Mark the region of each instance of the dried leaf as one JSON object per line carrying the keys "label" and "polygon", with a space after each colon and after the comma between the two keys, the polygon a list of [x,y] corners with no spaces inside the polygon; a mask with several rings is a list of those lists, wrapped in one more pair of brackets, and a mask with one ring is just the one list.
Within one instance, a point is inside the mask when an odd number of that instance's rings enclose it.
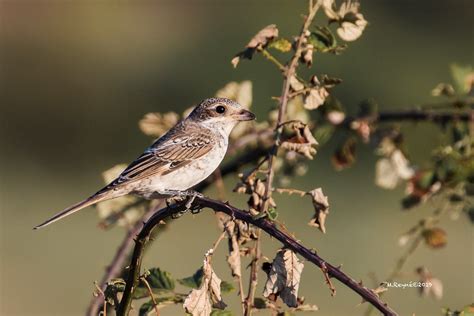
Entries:
{"label": "dried leaf", "polygon": [[294,151],[301,154],[305,156],[309,159],[313,159],[313,156],[318,152],[312,147],[318,145],[317,141],[313,136],[311,131],[307,125],[301,122],[296,122],[291,125],[291,129],[295,132],[295,136],[285,140],[281,143],[281,147],[290,151]]}
{"label": "dried leaf", "polygon": [[329,212],[329,206],[328,197],[324,195],[324,194],[321,188],[318,188],[306,193],[311,196],[315,212],[315,214],[313,218],[308,224],[311,226],[317,227],[319,229],[324,233],[326,232],[325,223],[326,218]]}
{"label": "dried leaf", "polygon": [[200,287],[197,289],[192,290],[185,300],[183,306],[186,311],[194,316],[207,316],[211,314],[212,310],[212,305],[223,310],[227,305],[222,301],[221,292],[221,280],[214,272],[210,263],[210,258],[212,253],[211,251],[206,254],[202,270],[203,270],[203,278]]}
{"label": "dried leaf", "polygon": [[337,30],[337,34],[345,41],[354,41],[360,37],[365,29],[368,23],[367,22],[364,18],[362,14],[355,14],[356,19],[355,22],[351,21],[343,21],[340,26]]}
{"label": "dried leaf", "polygon": [[349,137],[340,145],[338,147],[332,157],[331,161],[335,169],[339,171],[349,167],[355,162],[356,158],[356,139],[353,137]]}
{"label": "dried leaf", "polygon": [[307,44],[302,54],[302,57],[305,64],[309,67],[311,66],[313,62],[313,58],[314,46],[311,44]]}
{"label": "dried leaf", "polygon": [[253,55],[257,49],[262,48],[268,45],[274,38],[278,37],[278,30],[275,24],[272,24],[267,26],[258,32],[249,42],[246,46],[246,48],[244,51],[240,52],[231,60],[231,64],[232,64],[234,68],[239,64],[241,58],[251,59]]}
{"label": "dried leaf", "polygon": [[168,112],[163,114],[159,113],[148,113],[139,121],[139,125],[140,129],[144,134],[157,138],[161,136],[178,123],[179,119],[179,115],[174,112]]}
{"label": "dried leaf", "polygon": [[[410,166],[409,162],[405,157],[401,150],[397,149],[393,149],[391,153],[388,158],[382,158],[378,160],[376,164],[375,179],[375,183],[380,187],[387,189],[393,189],[399,184],[401,180],[406,180],[412,178],[414,174],[414,169]],[[387,148],[380,151],[388,152]]]}
{"label": "dried leaf", "polygon": [[444,247],[447,243],[447,234],[443,229],[436,227],[435,228],[425,229],[422,234],[426,245],[434,249],[436,249]]}
{"label": "dried leaf", "polygon": [[285,304],[290,307],[298,307],[298,291],[301,275],[304,265],[293,252],[287,249],[282,249],[278,251],[272,263],[270,272],[269,272],[263,295],[267,298],[271,295],[279,295]]}
{"label": "dried leaf", "polygon": [[324,11],[328,18],[339,23],[341,25],[337,30],[338,35],[345,41],[353,41],[360,37],[368,23],[367,22],[364,17],[359,11],[360,6],[359,2],[355,1],[348,0],[344,1],[336,12],[334,3],[335,4],[334,0],[323,0],[322,5]]}
{"label": "dried leaf", "polygon": [[291,87],[293,91],[299,91],[304,89],[304,84],[299,81],[293,74],[289,79],[290,87]]}
{"label": "dried leaf", "polygon": [[267,26],[258,32],[249,42],[246,46],[246,47],[251,48],[256,48],[259,46],[266,46],[269,42],[270,41],[275,38],[278,37],[279,32],[277,26],[274,24],[272,24]]}
{"label": "dried leaf", "polygon": [[226,227],[226,231],[228,235],[229,239],[229,254],[227,257],[227,261],[231,269],[232,276],[236,277],[241,277],[241,266],[240,247],[235,230],[235,226],[236,226],[234,222],[230,222]]}
{"label": "dried leaf", "polygon": [[304,107],[309,110],[313,110],[316,109],[322,105],[325,101],[329,94],[325,87],[321,86],[310,90],[308,94],[305,96],[304,103]]}

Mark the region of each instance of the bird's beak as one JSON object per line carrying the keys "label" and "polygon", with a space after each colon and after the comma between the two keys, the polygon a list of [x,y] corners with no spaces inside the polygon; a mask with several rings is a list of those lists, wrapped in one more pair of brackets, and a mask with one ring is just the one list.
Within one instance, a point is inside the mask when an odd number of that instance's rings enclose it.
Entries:
{"label": "bird's beak", "polygon": [[234,117],[238,120],[241,121],[250,121],[255,119],[257,117],[253,113],[247,110],[243,109],[242,110],[236,113],[235,113]]}

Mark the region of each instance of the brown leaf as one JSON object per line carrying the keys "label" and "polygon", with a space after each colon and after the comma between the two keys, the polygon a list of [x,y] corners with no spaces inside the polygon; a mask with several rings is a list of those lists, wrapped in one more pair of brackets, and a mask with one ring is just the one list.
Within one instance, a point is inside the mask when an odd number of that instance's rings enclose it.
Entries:
{"label": "brown leaf", "polygon": [[267,26],[258,32],[249,42],[246,46],[246,48],[244,51],[240,52],[231,60],[231,63],[235,69],[239,63],[241,58],[251,59],[256,50],[262,48],[266,47],[274,38],[278,37],[278,30],[275,24],[272,24]]}
{"label": "brown leaf", "polygon": [[334,154],[331,159],[332,164],[337,171],[339,171],[349,167],[355,162],[356,158],[356,141],[354,137],[349,137],[337,148]]}
{"label": "brown leaf", "polygon": [[311,89],[309,92],[305,97],[304,102],[304,107],[309,110],[312,110],[316,109],[321,106],[329,95],[329,93],[325,87],[321,86]]}
{"label": "brown leaf", "polygon": [[329,212],[329,208],[328,197],[324,195],[321,188],[318,188],[311,191],[307,192],[312,198],[313,206],[314,206],[315,214],[312,220],[308,224],[311,226],[317,227],[320,231],[324,233],[326,232],[325,223],[326,218]]}
{"label": "brown leaf", "polygon": [[174,112],[163,113],[165,114],[157,113],[149,113],[144,116],[139,122],[139,126],[142,132],[147,135],[157,138],[161,136],[178,123],[179,119],[179,115]]}
{"label": "brown leaf", "polygon": [[440,248],[444,247],[447,243],[447,233],[443,229],[436,227],[435,228],[425,229],[423,232],[424,242],[425,240],[426,245],[434,249]]}
{"label": "brown leaf", "polygon": [[223,309],[227,306],[222,300],[220,287],[221,283],[221,280],[215,273],[210,263],[210,259],[212,255],[212,251],[209,251],[205,256],[203,267],[203,273],[204,273],[201,285],[198,289],[192,290],[185,300],[183,306],[186,311],[194,316],[207,316],[211,314],[213,305]]}
{"label": "brown leaf", "polygon": [[272,263],[271,269],[268,276],[263,295],[267,298],[272,295],[279,295],[285,304],[290,307],[298,307],[298,292],[301,275],[304,265],[290,249],[280,249],[277,254]]}
{"label": "brown leaf", "polygon": [[305,156],[309,159],[313,159],[313,157],[317,152],[313,146],[318,145],[317,141],[312,134],[312,133],[308,126],[302,122],[298,121],[291,125],[291,129],[295,132],[295,136],[285,140],[281,143],[281,147],[290,151],[294,151],[301,154]]}
{"label": "brown leaf", "polygon": [[293,91],[299,91],[304,89],[304,84],[299,81],[293,74],[289,79],[290,86]]}
{"label": "brown leaf", "polygon": [[304,63],[309,67],[311,66],[313,62],[313,58],[314,46],[310,44],[305,45],[305,49],[302,56]]}
{"label": "brown leaf", "polygon": [[278,37],[279,32],[277,26],[274,24],[272,24],[267,26],[258,32],[249,42],[246,46],[248,48],[256,48],[259,46],[266,46],[269,42],[271,40],[277,37]]}

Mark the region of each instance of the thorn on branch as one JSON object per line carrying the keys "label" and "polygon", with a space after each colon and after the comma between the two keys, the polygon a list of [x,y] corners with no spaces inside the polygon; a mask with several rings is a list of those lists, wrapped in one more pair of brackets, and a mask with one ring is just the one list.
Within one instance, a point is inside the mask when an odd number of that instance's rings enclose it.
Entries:
{"label": "thorn on branch", "polygon": [[336,289],[332,282],[331,283],[330,277],[328,273],[328,270],[324,261],[321,264],[321,271],[322,271],[325,278],[325,281],[329,288],[331,293],[331,295],[333,298],[336,294]]}

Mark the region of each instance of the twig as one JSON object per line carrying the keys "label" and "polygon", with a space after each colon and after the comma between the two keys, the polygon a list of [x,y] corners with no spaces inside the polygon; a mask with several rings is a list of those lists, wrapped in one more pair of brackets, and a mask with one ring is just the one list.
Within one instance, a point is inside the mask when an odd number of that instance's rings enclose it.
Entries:
{"label": "twig", "polygon": [[271,197],[274,174],[274,156],[276,156],[281,140],[283,129],[282,123],[285,115],[290,93],[290,78],[295,75],[297,65],[302,53],[307,31],[311,24],[320,6],[320,1],[317,1],[315,5],[310,5],[308,16],[306,16],[304,23],[299,36],[296,42],[296,47],[295,52],[287,67],[284,77],[277,121],[275,129],[275,143],[270,153],[268,165],[269,165],[269,170],[263,200],[263,212],[267,212],[269,201]]}
{"label": "twig", "polygon": [[249,287],[247,297],[245,301],[245,310],[244,315],[247,316],[251,315],[254,303],[256,288],[258,281],[258,276],[259,262],[261,255],[261,244],[260,240],[261,232],[259,228],[256,232],[256,236],[254,248],[255,252],[251,264],[250,278],[249,283]]}
{"label": "twig", "polygon": [[[108,281],[119,276],[120,275],[133,247],[134,243],[134,239],[143,227],[143,222],[145,222],[158,210],[162,207],[164,202],[159,202],[156,206],[150,207],[150,209],[146,212],[141,221],[137,222],[132,229],[130,229],[120,245],[110,265],[106,269],[105,273],[101,280],[100,287],[103,290],[105,290]],[[98,313],[101,307],[102,302],[99,297],[94,297],[91,302],[86,313],[87,316],[97,316]]]}
{"label": "twig", "polygon": [[144,276],[141,276],[140,279],[143,282],[147,289],[149,295],[153,303],[156,315],[159,316],[160,314],[158,307],[158,305],[154,296],[153,293],[152,289],[149,283]]}
{"label": "twig", "polygon": [[[274,223],[263,218],[255,219],[252,215],[245,211],[234,207],[230,205],[213,199],[196,197],[192,205],[193,209],[211,208],[216,212],[222,212],[239,220],[249,223],[258,227],[274,238],[278,240],[287,248],[300,255],[320,268],[325,266],[329,277],[333,277],[355,292],[385,315],[396,315],[398,314],[394,311],[375,294],[369,289],[363,286],[347,275],[339,269],[327,262],[318,255],[303,245],[288,234],[280,230]],[[146,223],[137,238],[131,262],[125,290],[117,312],[117,316],[122,316],[127,315],[131,305],[133,291],[137,285],[145,246],[152,231],[160,222],[175,213],[182,211],[186,208],[184,203],[157,211]]]}
{"label": "twig", "polygon": [[[107,316],[107,304],[105,295],[104,291],[100,288],[97,282],[94,282],[96,289],[103,298],[103,316]],[[99,295],[98,296],[99,298]]]}

